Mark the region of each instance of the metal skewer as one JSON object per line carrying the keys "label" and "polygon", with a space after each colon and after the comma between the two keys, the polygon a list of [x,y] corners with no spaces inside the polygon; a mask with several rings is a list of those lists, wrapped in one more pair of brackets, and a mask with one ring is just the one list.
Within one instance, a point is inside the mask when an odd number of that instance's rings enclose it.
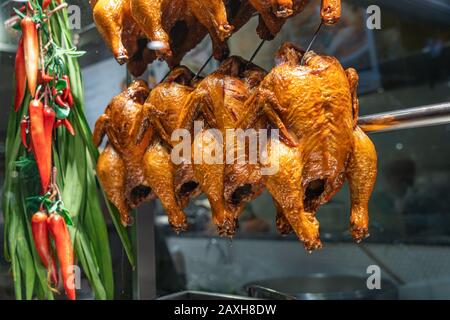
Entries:
{"label": "metal skewer", "polygon": [[322,20],[314,34],[312,39],[311,40],[306,50],[304,55],[303,56],[301,61],[301,65],[304,65],[304,60],[307,53],[311,50],[312,46],[317,38],[320,31],[323,25],[323,21]]}
{"label": "metal skewer", "polygon": [[248,62],[249,64],[252,63],[256,56],[259,52],[263,46],[266,40],[262,40],[252,55],[249,61]]}
{"label": "metal skewer", "polygon": [[443,103],[419,107],[377,114],[361,117],[358,122],[358,124],[366,133],[374,133],[379,132],[423,127],[439,125],[450,123],[450,102]]}
{"label": "metal skewer", "polygon": [[193,79],[194,81],[198,78],[209,63],[213,57],[213,54],[210,55],[210,56],[200,69],[198,71]]}

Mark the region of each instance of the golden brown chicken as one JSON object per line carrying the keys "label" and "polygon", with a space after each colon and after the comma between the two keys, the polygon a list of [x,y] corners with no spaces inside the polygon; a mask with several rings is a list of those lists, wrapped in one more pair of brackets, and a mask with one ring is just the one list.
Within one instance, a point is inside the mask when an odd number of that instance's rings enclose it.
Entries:
{"label": "golden brown chicken", "polygon": [[198,183],[194,177],[192,165],[184,162],[176,163],[171,159],[172,145],[171,136],[175,129],[179,119],[185,112],[184,105],[189,96],[194,89],[194,76],[190,70],[185,67],[178,67],[171,72],[166,79],[152,90],[145,104],[147,117],[157,133],[153,141],[145,154],[143,164],[147,180],[154,193],[159,197],[169,217],[169,222],[175,230],[180,231],[186,229],[186,217],[182,210],[188,203],[190,198],[199,194]]}
{"label": "golden brown chicken", "polygon": [[318,207],[331,199],[348,178],[350,187],[352,204],[350,223],[352,236],[357,242],[368,236],[368,202],[376,179],[377,167],[377,156],[373,144],[357,125],[358,110],[357,87],[358,77],[354,68],[345,71],[335,58],[317,55],[309,51],[304,58],[305,65],[301,65],[303,52],[291,44],[284,44],[280,50],[276,59],[279,65],[268,74],[257,91],[247,103],[250,109],[240,122],[238,127],[249,128],[260,115],[275,116],[285,127],[281,132],[288,141],[289,145],[276,141],[271,141],[270,150],[270,159],[279,163],[278,173],[265,177],[265,185],[274,198],[282,214],[278,216],[277,226],[284,232],[290,231],[285,225],[291,225],[308,250],[319,248],[321,244],[319,237],[319,224],[315,216]]}
{"label": "golden brown chicken", "polygon": [[142,165],[142,160],[153,135],[153,130],[145,114],[143,105],[149,93],[149,89],[145,81],[134,81],[125,91],[113,98],[103,114],[96,122],[94,133],[94,144],[99,146],[105,134],[108,138],[108,146],[105,150],[97,165],[100,181],[109,198],[120,211],[122,223],[126,225],[133,223],[129,213],[129,208],[134,208],[150,197],[151,190],[145,178]]}
{"label": "golden brown chicken", "polygon": [[[260,15],[260,22],[257,31],[261,38],[267,40],[272,40],[279,32],[287,20],[289,18],[301,13],[310,1],[308,0],[249,0]],[[341,0],[322,0],[321,11],[321,19],[324,24],[329,25],[336,23],[340,19],[341,13]]]}
{"label": "golden brown chicken", "polygon": [[[226,10],[222,0],[156,0],[152,1],[144,0],[133,0],[131,3],[132,14],[138,24],[151,42],[155,44],[157,57],[168,61],[171,66],[176,66],[181,60],[175,49],[182,41],[185,45],[189,45],[191,49],[197,45],[206,34],[205,29],[209,32],[213,41],[214,52],[216,59],[221,59],[228,54],[224,40],[230,36],[233,29],[229,24],[227,20]],[[189,42],[184,41],[188,33],[193,33],[192,38]],[[179,37],[181,41],[174,41],[171,37]],[[199,38],[199,42],[193,42],[194,38]],[[187,51],[182,50],[183,56]],[[198,33],[200,36],[193,36]]]}
{"label": "golden brown chicken", "polygon": [[[189,100],[177,127],[189,129],[194,137],[192,156],[195,176],[200,184],[201,189],[208,197],[213,215],[213,221],[217,226],[221,235],[233,235],[235,231],[235,221],[246,203],[261,193],[262,189],[259,172],[256,164],[225,164],[224,157],[226,150],[224,142],[226,130],[234,128],[240,116],[244,111],[244,103],[265,75],[265,71],[238,57],[230,57],[221,64],[217,71],[207,77],[198,84],[194,92],[190,95]],[[209,150],[217,150],[221,155],[211,161],[207,160]],[[202,121],[204,128],[197,134],[194,130],[194,120]],[[208,129],[216,129],[218,135],[215,139],[211,139]]]}
{"label": "golden brown chicken", "polygon": [[108,46],[112,51],[117,61],[122,65],[139,52],[139,41],[145,40],[145,36],[140,30],[131,14],[130,0],[91,0],[90,2],[93,9],[93,17],[97,28]]}
{"label": "golden brown chicken", "polygon": [[127,202],[125,195],[126,170],[125,165],[122,159],[114,149],[110,143],[107,143],[106,147],[100,155],[97,162],[97,169],[96,169],[98,177],[104,189],[109,200],[113,203],[120,213],[121,221],[123,225],[128,225],[132,222],[129,212],[130,214],[131,209]]}

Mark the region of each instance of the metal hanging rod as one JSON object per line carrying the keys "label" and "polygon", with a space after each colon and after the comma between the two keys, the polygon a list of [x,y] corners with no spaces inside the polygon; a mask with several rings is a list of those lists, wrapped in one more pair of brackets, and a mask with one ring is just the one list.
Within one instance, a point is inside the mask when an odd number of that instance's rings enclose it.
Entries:
{"label": "metal hanging rod", "polygon": [[405,129],[424,127],[446,124],[450,123],[450,102],[443,103],[401,110],[377,114],[361,117],[358,122],[358,124],[365,132],[372,133]]}

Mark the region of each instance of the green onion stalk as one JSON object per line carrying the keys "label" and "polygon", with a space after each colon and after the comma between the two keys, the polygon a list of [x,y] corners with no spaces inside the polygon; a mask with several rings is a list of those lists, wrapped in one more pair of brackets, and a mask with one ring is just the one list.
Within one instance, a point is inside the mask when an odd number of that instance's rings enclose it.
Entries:
{"label": "green onion stalk", "polygon": [[[61,80],[53,84],[55,88],[69,86],[73,97],[73,107],[69,110],[53,105],[58,118],[68,119],[76,133],[72,135],[63,127],[56,128],[53,141],[53,163],[58,174],[54,176],[54,182],[60,189],[60,198],[56,204],[48,194],[39,195],[40,180],[35,159],[26,149],[21,141],[21,122],[28,113],[31,97],[28,91],[25,96],[18,112],[14,112],[13,104],[9,113],[6,140],[6,158],[5,179],[2,197],[2,202],[5,227],[4,252],[5,258],[10,261],[16,299],[55,299],[55,290],[49,285],[47,269],[42,264],[33,239],[31,224],[31,217],[38,207],[46,207],[48,212],[57,210],[66,220],[74,248],[75,264],[80,266],[89,282],[95,299],[114,299],[114,283],[110,248],[107,228],[100,203],[105,203],[131,265],[134,269],[134,259],[132,247],[126,230],[121,224],[117,209],[107,199],[100,187],[95,174],[95,165],[99,154],[92,141],[92,134],[84,114],[84,98],[82,78],[77,59],[84,53],[76,50],[73,44],[66,10],[56,10],[48,19],[46,13],[58,7],[64,1],[52,1],[47,10],[42,9],[43,1],[29,0],[33,19],[39,25],[41,52],[45,51],[40,63],[43,68],[58,76],[64,74],[70,77],[70,85]],[[16,10],[17,15],[23,19],[24,11]]]}

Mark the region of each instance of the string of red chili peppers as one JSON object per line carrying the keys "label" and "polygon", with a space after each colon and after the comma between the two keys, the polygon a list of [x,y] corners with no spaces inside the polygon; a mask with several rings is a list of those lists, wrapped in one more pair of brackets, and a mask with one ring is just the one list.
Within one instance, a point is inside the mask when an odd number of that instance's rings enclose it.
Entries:
{"label": "string of red chili peppers", "polygon": [[[56,180],[56,170],[53,166],[52,159],[52,147],[54,130],[63,125],[71,135],[75,135],[74,129],[67,118],[73,105],[74,101],[70,87],[70,78],[66,73],[63,61],[58,54],[64,54],[64,49],[57,47],[51,37],[51,28],[49,16],[53,13],[48,8],[52,0],[30,1],[26,5],[15,11],[20,19],[19,23],[22,34],[17,51],[15,63],[16,81],[16,92],[14,104],[14,110],[18,112],[24,100],[27,88],[32,98],[27,114],[20,123],[21,135],[21,140],[27,151],[33,153],[40,177],[41,185],[42,202],[38,211],[32,217],[31,221],[33,237],[37,251],[43,264],[48,269],[49,285],[58,286],[57,270],[52,248],[51,239],[53,240],[66,294],[69,299],[75,299],[74,268],[73,248],[68,228],[64,216],[67,217]],[[44,36],[47,41],[44,46]]]}

